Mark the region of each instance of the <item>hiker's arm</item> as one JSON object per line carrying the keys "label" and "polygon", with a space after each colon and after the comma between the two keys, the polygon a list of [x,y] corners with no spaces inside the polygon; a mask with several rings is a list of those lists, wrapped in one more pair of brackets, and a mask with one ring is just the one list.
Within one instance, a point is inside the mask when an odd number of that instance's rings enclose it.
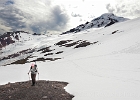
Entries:
{"label": "hiker's arm", "polygon": [[28,73],[28,75],[31,71],[31,67]]}
{"label": "hiker's arm", "polygon": [[38,68],[36,68],[38,75],[39,73]]}

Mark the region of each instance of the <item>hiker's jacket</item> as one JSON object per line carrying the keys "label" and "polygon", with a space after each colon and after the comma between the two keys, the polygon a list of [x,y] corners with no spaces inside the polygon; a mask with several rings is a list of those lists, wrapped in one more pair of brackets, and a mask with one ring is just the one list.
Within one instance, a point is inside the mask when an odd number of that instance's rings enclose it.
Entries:
{"label": "hiker's jacket", "polygon": [[28,71],[32,73],[30,74],[37,74],[38,72],[37,66],[31,66],[30,70]]}

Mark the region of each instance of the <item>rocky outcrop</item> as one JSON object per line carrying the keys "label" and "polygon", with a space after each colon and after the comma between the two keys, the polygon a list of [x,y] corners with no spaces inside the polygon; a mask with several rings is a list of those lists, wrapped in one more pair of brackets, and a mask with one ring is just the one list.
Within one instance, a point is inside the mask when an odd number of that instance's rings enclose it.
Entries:
{"label": "rocky outcrop", "polygon": [[9,83],[5,85],[1,85],[0,88],[0,100],[72,100],[72,99],[74,96],[69,93],[65,91],[64,87],[65,87],[69,84],[66,82],[51,81],[39,80],[37,81],[35,86],[31,86],[31,81],[19,82],[13,83]]}
{"label": "rocky outcrop", "polygon": [[20,33],[22,32],[23,33],[27,33],[29,32],[20,31],[16,31],[14,32],[10,32],[4,33],[4,34],[0,36],[0,48],[2,48],[10,44],[15,43],[16,40],[17,42],[20,38]]}

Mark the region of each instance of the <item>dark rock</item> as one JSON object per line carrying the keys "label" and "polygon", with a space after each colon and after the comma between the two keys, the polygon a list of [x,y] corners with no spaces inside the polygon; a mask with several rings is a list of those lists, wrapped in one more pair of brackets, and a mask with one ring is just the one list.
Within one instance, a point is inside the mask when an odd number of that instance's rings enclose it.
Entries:
{"label": "dark rock", "polygon": [[63,40],[61,41],[60,41],[54,45],[58,45],[63,46],[63,44],[65,44],[73,40]]}

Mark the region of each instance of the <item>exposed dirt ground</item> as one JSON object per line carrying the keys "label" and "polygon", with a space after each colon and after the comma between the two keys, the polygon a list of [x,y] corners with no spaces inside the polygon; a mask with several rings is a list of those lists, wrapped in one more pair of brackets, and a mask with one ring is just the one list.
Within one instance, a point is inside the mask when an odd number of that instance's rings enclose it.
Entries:
{"label": "exposed dirt ground", "polygon": [[38,81],[37,81],[35,86],[31,86],[31,81],[21,82],[13,83],[9,83],[5,85],[1,85],[0,88],[0,100],[72,100],[72,99],[74,96],[66,92],[64,88],[68,83],[67,82],[63,82],[51,81],[40,80]]}

